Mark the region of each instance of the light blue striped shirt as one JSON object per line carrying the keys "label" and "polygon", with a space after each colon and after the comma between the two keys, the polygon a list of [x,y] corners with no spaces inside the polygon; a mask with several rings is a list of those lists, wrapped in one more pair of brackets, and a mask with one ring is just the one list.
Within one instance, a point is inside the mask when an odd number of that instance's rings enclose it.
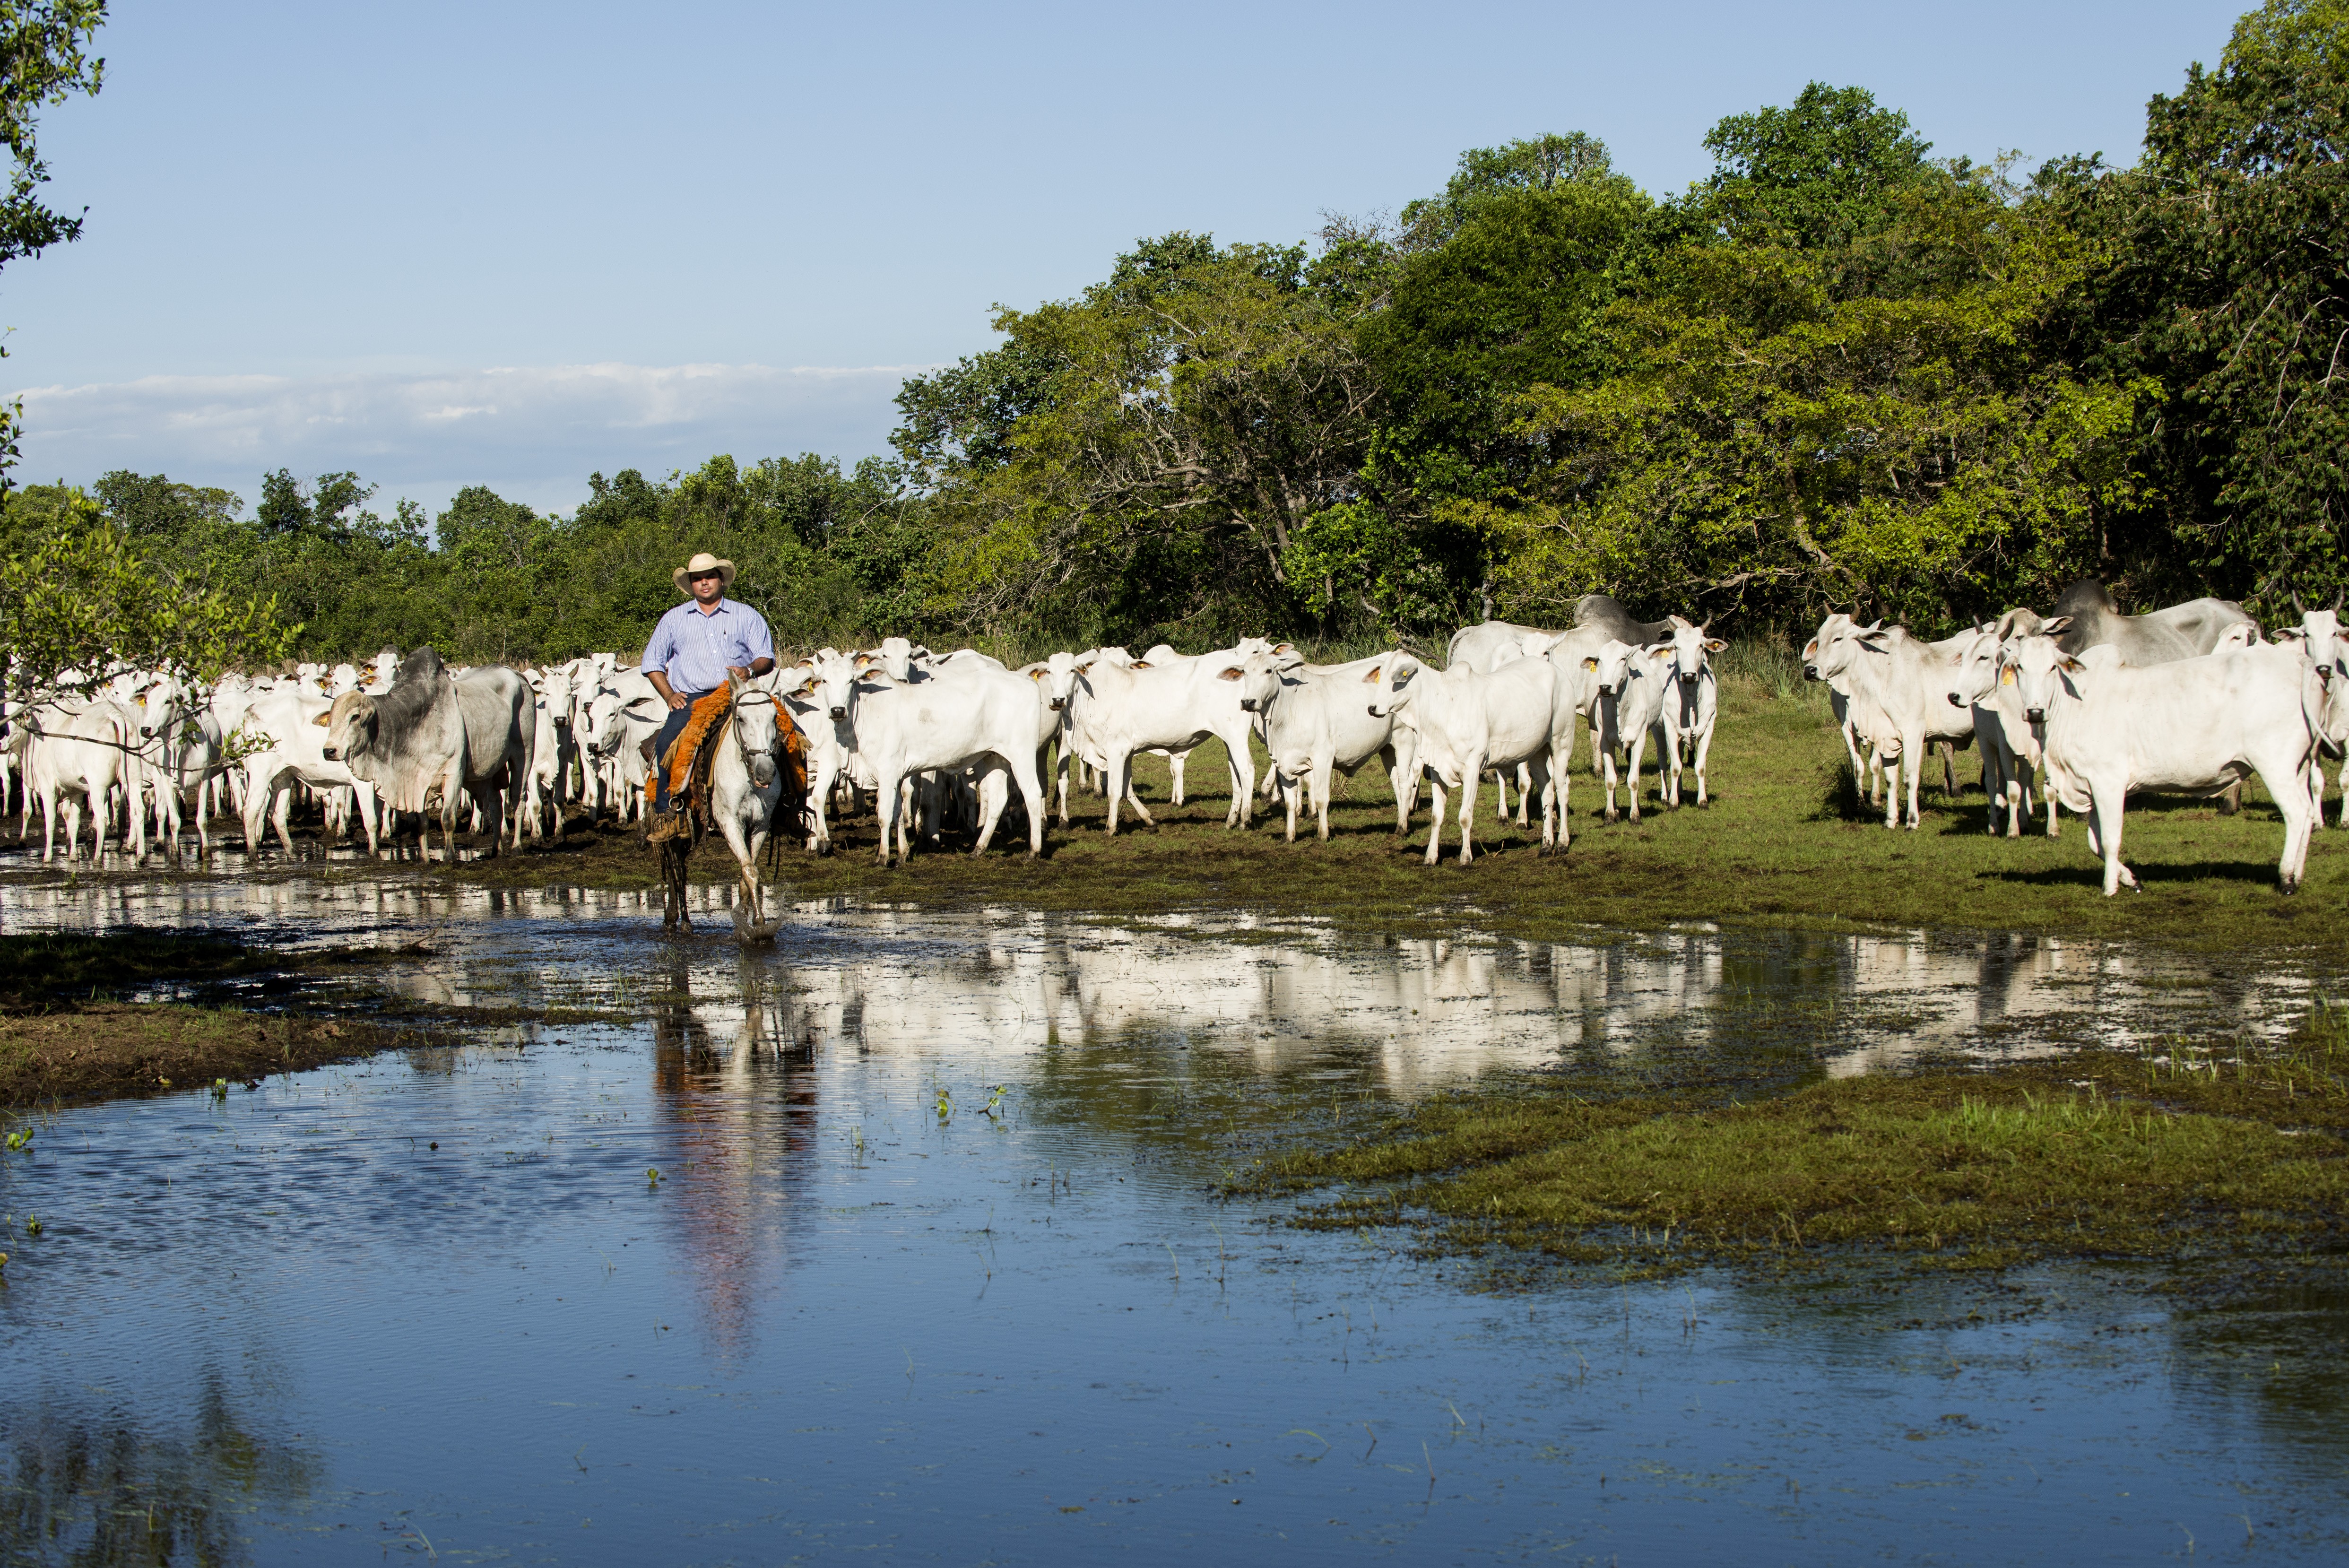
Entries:
{"label": "light blue striped shirt", "polygon": [[762,617],[751,607],[723,598],[712,612],[705,613],[690,599],[667,612],[657,624],[639,663],[644,673],[664,672],[672,689],[679,693],[707,693],[727,686],[729,666],[748,669],[755,659],[773,656],[771,634]]}

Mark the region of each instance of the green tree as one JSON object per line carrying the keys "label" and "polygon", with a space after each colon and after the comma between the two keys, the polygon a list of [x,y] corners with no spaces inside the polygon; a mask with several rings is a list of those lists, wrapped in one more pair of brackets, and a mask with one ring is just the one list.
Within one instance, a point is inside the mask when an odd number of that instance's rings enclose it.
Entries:
{"label": "green tree", "polygon": [[1738,609],[1785,624],[1838,605],[1940,624],[2044,593],[2092,559],[2095,515],[2130,494],[2125,436],[2143,384],[2081,378],[2034,347],[2059,301],[2084,273],[2086,248],[2053,205],[2012,186],[2000,170],[1914,163],[1902,120],[1849,95],[1811,92],[1821,112],[1733,117],[1710,139],[1723,165],[1690,197],[1690,237],[1648,258],[1605,314],[1607,349],[1624,368],[1596,386],[1537,389],[1522,402],[1524,433],[1543,443],[1546,466],[1526,506],[1476,502],[1473,516],[1505,549],[1504,602],[1523,614],[1553,619],[1594,589],[1715,614]]}
{"label": "green tree", "polygon": [[2140,415],[2137,455],[2145,481],[2143,503],[2115,521],[2105,542],[2105,564],[2142,599],[2220,591],[2282,614],[2293,591],[2313,598],[2349,585],[2349,482],[2340,457],[2349,436],[2349,274],[2336,238],[2349,222],[2349,5],[2340,0],[2273,0],[2240,18],[2216,70],[2193,66],[2176,96],[2157,96],[2148,107],[2145,160],[2137,170],[2110,171],[2093,160],[2064,160],[2043,172],[2043,183],[2100,242],[2099,264],[2075,292],[2056,338],[2058,350],[2099,376],[2154,377],[2166,394]]}
{"label": "green tree", "polygon": [[1404,208],[1402,255],[1385,275],[1382,306],[1364,314],[1359,342],[1380,386],[1379,415],[1357,497],[1313,518],[1292,552],[1292,570],[1318,612],[1340,603],[1394,631],[1427,633],[1491,610],[1487,537],[1473,523],[1468,503],[1506,506],[1537,468],[1537,444],[1521,430],[1517,399],[1534,386],[1581,387],[1606,374],[1609,365],[1598,325],[1630,252],[1649,242],[1652,203],[1629,181],[1612,171],[1603,142],[1578,132],[1466,151],[1444,194]]}
{"label": "green tree", "polygon": [[983,627],[1131,636],[1184,622],[1194,637],[1294,621],[1300,611],[1287,552],[1312,517],[1350,498],[1365,449],[1376,383],[1355,342],[1366,302],[1359,273],[1345,253],[1309,260],[1302,247],[1216,246],[1209,237],[1179,232],[1141,244],[1079,299],[997,315],[1012,351],[1001,364],[1054,366],[1048,396],[1008,428],[1008,457],[982,469],[960,438],[926,446],[917,430],[905,439],[916,454],[943,449],[931,513],[942,539],[936,570],[958,619]]}

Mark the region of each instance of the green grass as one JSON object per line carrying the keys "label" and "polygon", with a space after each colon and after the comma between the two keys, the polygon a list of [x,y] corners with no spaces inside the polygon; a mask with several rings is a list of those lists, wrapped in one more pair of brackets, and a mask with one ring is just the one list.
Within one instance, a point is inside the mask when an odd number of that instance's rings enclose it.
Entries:
{"label": "green grass", "polygon": [[1440,1248],[1505,1248],[1648,1273],[1714,1262],[1789,1264],[1862,1248],[1930,1266],[1993,1269],[2048,1257],[2273,1256],[2339,1250],[2349,1185],[2349,1034],[2341,1013],[2322,1006],[2282,1049],[2176,1047],[2142,1057],[2095,1052],[1982,1071],[1958,1064],[1907,1074],[1820,1081],[1747,1097],[1700,1081],[1665,1092],[1598,1070],[1519,1077],[1434,1099],[1351,1140],[1275,1153],[1233,1183],[1239,1191],[1275,1191],[1340,1186],[1342,1192],[1299,1217],[1308,1226],[1412,1225]]}

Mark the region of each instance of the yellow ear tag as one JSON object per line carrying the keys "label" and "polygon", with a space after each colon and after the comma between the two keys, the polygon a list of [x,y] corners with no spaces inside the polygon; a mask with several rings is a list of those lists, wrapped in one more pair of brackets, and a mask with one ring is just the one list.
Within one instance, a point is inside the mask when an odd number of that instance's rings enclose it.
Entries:
{"label": "yellow ear tag", "polygon": [[1582,667],[1588,671],[1596,671],[1599,667],[1599,661],[1594,657],[1587,656],[1582,662]]}
{"label": "yellow ear tag", "polygon": [[2012,686],[2015,684],[2015,671],[2010,666],[2003,669],[2001,676],[2001,685],[2005,686]]}

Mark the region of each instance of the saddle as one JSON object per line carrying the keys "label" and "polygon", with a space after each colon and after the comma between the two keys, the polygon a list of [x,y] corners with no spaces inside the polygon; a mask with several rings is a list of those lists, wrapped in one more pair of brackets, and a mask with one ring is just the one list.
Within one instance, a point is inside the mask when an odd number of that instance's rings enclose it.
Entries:
{"label": "saddle", "polygon": [[[661,771],[668,774],[670,799],[684,800],[697,838],[710,829],[710,777],[719,745],[729,734],[733,707],[733,691],[720,688],[695,701],[682,732],[647,776],[645,786],[647,813],[657,799]],[[777,703],[778,736],[782,743],[784,791],[777,811],[802,809],[807,794],[807,740],[786,708]]]}

